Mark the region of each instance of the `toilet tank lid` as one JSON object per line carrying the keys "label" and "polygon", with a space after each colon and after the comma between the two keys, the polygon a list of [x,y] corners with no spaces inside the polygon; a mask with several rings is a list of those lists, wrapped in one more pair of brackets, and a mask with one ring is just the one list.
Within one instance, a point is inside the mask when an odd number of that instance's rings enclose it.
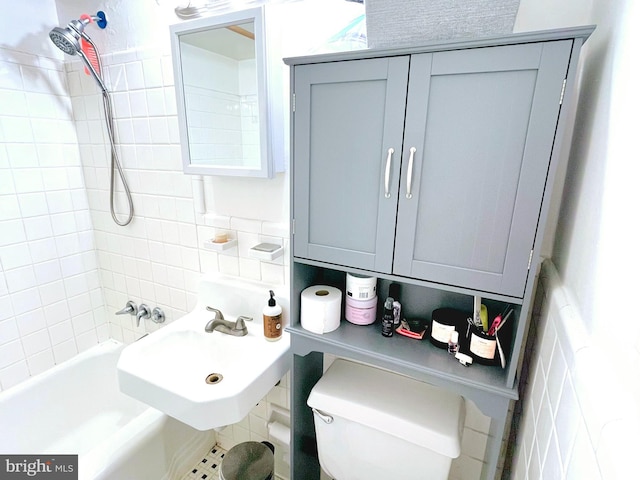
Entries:
{"label": "toilet tank lid", "polygon": [[313,388],[307,400],[309,406],[329,415],[341,417],[350,421],[362,424],[400,438],[450,458],[455,458],[460,455],[462,430],[464,425],[464,403],[462,397],[446,390],[394,373],[366,365],[337,358]]}

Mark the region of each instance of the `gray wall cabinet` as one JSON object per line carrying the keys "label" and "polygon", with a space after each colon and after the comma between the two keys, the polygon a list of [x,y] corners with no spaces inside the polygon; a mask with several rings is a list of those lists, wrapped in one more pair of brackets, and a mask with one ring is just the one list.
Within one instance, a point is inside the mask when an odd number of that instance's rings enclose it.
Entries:
{"label": "gray wall cabinet", "polygon": [[296,66],[294,89],[296,97],[294,156],[296,160],[294,210],[295,227],[294,256],[518,297],[523,296],[552,149],[562,92],[572,45],[570,39],[552,42],[500,46]]}
{"label": "gray wall cabinet", "polygon": [[[492,419],[482,476],[485,480],[495,478],[511,403],[518,398],[518,383],[523,361],[543,237],[554,182],[567,150],[559,145],[567,135],[569,111],[567,104],[572,102],[580,49],[595,27],[574,28],[384,50],[370,50],[284,59],[291,68],[292,108],[291,184],[292,190],[291,293],[290,331],[293,366],[291,375],[292,443],[292,480],[319,479],[312,411],[305,405],[310,390],[323,373],[323,353],[351,358],[407,375],[466,396]],[[508,306],[513,307],[512,332],[503,345],[508,353],[505,367],[475,364],[465,368],[426,340],[381,337],[379,321],[370,326],[359,326],[343,321],[337,330],[320,336],[300,327],[300,293],[310,285],[329,284],[344,290],[345,272],[377,276],[379,301],[385,298],[390,282],[401,283],[404,316],[429,319],[434,308],[449,307],[472,311],[473,296],[482,296],[492,318]]]}

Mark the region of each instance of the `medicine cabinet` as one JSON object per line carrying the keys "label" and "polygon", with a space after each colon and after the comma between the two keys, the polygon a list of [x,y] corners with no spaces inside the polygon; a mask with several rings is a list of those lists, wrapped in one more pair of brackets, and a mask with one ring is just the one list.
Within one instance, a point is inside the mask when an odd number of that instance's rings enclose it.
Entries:
{"label": "medicine cabinet", "polygon": [[278,41],[268,37],[264,6],[180,23],[170,26],[177,107],[184,172],[190,174],[259,177],[272,177],[276,171],[283,171],[284,158],[283,147],[284,142],[282,104],[281,66],[269,63],[281,60],[278,54]]}

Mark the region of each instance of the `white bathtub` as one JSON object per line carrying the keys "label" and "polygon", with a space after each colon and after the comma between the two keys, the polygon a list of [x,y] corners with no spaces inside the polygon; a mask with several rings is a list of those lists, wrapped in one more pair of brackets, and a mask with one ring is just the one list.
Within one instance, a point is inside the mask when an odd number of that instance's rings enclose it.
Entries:
{"label": "white bathtub", "polygon": [[207,452],[208,448],[216,442],[215,431],[200,432],[120,393],[117,381],[116,364],[123,344],[110,340],[88,350],[75,357],[0,394],[0,452],[8,454],[79,454],[79,478],[85,480],[115,480],[178,479]]}

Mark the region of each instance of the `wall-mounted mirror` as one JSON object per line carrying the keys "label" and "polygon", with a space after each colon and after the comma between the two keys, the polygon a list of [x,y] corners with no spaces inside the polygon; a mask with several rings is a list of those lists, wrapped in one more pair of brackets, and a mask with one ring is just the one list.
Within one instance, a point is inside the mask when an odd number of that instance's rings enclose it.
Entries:
{"label": "wall-mounted mirror", "polygon": [[171,38],[182,155],[185,173],[211,175],[226,175],[260,177],[272,177],[275,171],[283,171],[282,165],[274,165],[274,157],[280,155],[273,139],[282,136],[282,112],[278,105],[281,101],[281,87],[270,86],[269,61],[266,56],[266,46],[264,6],[185,22],[171,26]]}

